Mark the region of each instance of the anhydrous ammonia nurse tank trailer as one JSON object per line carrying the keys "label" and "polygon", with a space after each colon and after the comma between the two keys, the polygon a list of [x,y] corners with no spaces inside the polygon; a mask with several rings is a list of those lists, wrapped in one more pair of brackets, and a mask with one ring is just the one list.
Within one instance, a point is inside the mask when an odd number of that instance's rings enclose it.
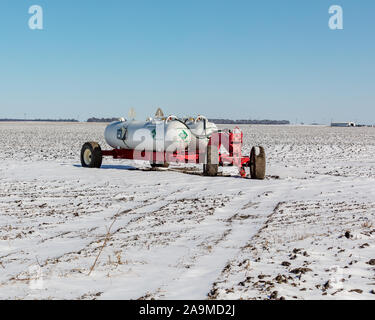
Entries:
{"label": "anhydrous ammonia nurse tank trailer", "polygon": [[170,163],[203,163],[203,173],[208,176],[216,176],[218,172],[218,167],[226,165],[237,166],[242,177],[246,177],[246,168],[250,167],[250,178],[255,179],[264,179],[266,166],[264,147],[253,147],[249,156],[242,156],[243,132],[237,127],[232,130],[218,130],[215,124],[208,121],[206,117],[200,115],[196,118],[180,119],[173,115],[165,117],[159,108],[154,118],[150,118],[143,122],[121,119],[108,125],[105,130],[105,140],[112,150],[102,150],[98,142],[88,142],[83,145],[81,152],[81,163],[83,167],[94,168],[101,168],[103,156],[110,156],[116,159],[127,159],[148,161],[152,167],[168,167]]}

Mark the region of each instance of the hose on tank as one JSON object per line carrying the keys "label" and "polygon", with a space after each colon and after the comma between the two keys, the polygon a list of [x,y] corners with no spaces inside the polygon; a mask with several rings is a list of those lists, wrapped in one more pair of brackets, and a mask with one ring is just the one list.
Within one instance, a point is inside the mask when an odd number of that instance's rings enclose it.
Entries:
{"label": "hose on tank", "polygon": [[194,136],[198,139],[209,139],[210,135],[198,135],[193,132],[192,131],[187,125],[186,123],[181,120],[177,118],[173,120],[176,121],[177,121],[184,125],[191,133]]}

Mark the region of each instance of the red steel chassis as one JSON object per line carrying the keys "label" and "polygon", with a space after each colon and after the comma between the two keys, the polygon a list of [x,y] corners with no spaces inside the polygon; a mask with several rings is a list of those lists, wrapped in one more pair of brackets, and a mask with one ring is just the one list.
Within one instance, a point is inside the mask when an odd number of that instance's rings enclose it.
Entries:
{"label": "red steel chassis", "polygon": [[[250,167],[250,157],[242,156],[243,132],[237,127],[232,131],[228,130],[215,132],[210,136],[209,144],[217,146],[219,153],[218,166],[230,165],[237,166],[242,177],[246,177],[245,167]],[[185,163],[204,163],[206,156],[206,150],[197,150],[192,152],[191,150],[178,150],[174,152],[169,152],[165,151],[161,152],[153,151],[141,151],[129,149],[115,149],[111,150],[102,150],[102,156],[109,156],[118,159],[143,160],[152,162]],[[224,153],[220,151],[224,148],[227,152]]]}

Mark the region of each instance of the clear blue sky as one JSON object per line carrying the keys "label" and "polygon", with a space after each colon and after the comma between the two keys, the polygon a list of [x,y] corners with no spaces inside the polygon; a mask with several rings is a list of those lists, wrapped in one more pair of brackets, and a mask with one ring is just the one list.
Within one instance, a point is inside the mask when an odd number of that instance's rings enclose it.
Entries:
{"label": "clear blue sky", "polygon": [[[126,116],[129,108],[134,107],[140,119],[153,114],[159,105],[167,112],[183,116],[201,114],[211,117],[230,118],[266,118],[310,122],[314,121],[327,123],[331,120],[353,120],[375,124],[375,0],[277,0],[263,1],[241,0],[74,0],[0,0],[0,117],[54,118],[78,118],[84,120],[91,116]],[[42,5],[44,12],[44,30],[38,31],[28,29],[28,8],[33,4]],[[328,8],[335,3],[344,8],[344,30],[331,31],[328,27]]]}

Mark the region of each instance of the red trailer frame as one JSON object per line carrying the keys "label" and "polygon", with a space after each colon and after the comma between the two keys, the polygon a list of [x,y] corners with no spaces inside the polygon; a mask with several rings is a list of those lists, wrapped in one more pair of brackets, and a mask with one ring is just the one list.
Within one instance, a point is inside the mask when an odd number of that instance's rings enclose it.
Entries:
{"label": "red trailer frame", "polygon": [[[246,177],[246,173],[245,168],[251,165],[251,156],[242,156],[243,133],[237,126],[233,131],[229,130],[219,131],[212,134],[209,141],[209,145],[215,145],[218,149],[218,166],[230,165],[237,166],[242,177]],[[193,152],[190,150],[178,150],[174,152],[169,152],[165,151],[161,152],[153,151],[140,151],[129,149],[115,149],[111,150],[102,150],[102,156],[110,156],[116,159],[143,160],[152,162],[183,163],[205,163],[202,160],[206,159],[207,150],[197,150]],[[225,149],[225,153],[221,152]]]}

